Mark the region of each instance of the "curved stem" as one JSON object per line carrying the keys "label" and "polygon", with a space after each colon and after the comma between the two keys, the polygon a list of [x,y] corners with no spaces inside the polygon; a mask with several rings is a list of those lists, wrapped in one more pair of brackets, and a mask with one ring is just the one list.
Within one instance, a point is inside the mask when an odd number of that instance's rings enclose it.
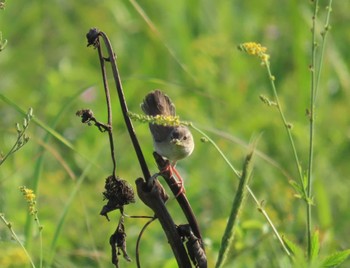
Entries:
{"label": "curved stem", "polygon": [[[273,232],[277,238],[286,254],[287,254],[290,258],[291,254],[285,245],[280,234],[278,232],[272,221],[263,207],[259,201],[256,197],[254,193],[248,185],[245,185],[246,189],[257,205],[259,210],[265,218],[272,229]],[[216,149],[224,160],[239,179],[241,178],[240,172],[237,171],[230,162],[221,150],[211,138],[198,128],[192,124],[189,125],[206,138]]]}
{"label": "curved stem", "polygon": [[155,220],[158,219],[155,217],[153,217],[148,221],[146,223],[141,230],[137,239],[136,246],[136,264],[138,268],[141,268],[140,257],[139,251],[141,239],[142,236],[147,227]]}
{"label": "curved stem", "polygon": [[13,229],[11,225],[5,218],[3,214],[0,214],[0,218],[8,228],[13,238],[21,247],[25,253],[30,262],[31,266],[34,268],[36,267],[31,257],[25,247],[16,234]]}
{"label": "curved stem", "polygon": [[198,132],[208,140],[215,148],[216,149],[227,164],[238,178],[242,177],[241,176],[239,171],[237,171],[225,155],[222,151],[212,139],[206,134],[201,130],[192,124],[189,125]]}
{"label": "curved stem", "polygon": [[99,35],[103,38],[109,57],[111,64],[113,75],[115,82],[120,103],[122,111],[123,116],[131,139],[140,165],[145,179],[148,181],[151,176],[149,171],[144,157],[139,143],[136,136],[132,123],[128,115],[128,110],[126,102],[124,95],[122,86],[116,62],[116,58],[109,40],[105,33],[99,31]]}
{"label": "curved stem", "polygon": [[110,94],[108,85],[106,72],[105,67],[105,63],[104,65],[105,60],[103,57],[100,45],[97,48],[99,56],[102,74],[104,87],[106,100],[107,106],[108,128],[109,126],[108,132],[110,145],[112,162],[113,164],[113,168],[112,173],[115,178],[116,176],[116,163],[114,145],[112,129],[112,110],[110,98]]}

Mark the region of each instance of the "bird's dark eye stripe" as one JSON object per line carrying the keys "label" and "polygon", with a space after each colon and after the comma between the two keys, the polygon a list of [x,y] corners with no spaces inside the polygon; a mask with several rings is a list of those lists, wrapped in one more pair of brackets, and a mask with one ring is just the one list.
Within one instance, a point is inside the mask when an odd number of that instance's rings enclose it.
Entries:
{"label": "bird's dark eye stripe", "polygon": [[175,131],[172,133],[172,138],[176,139],[180,138],[180,133],[179,133]]}

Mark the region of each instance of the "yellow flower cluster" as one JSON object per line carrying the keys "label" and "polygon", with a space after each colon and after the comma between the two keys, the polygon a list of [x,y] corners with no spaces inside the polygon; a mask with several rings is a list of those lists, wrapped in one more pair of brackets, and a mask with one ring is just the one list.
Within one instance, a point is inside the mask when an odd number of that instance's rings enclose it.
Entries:
{"label": "yellow flower cluster", "polygon": [[190,125],[190,123],[180,121],[179,116],[161,115],[152,116],[148,115],[142,115],[130,112],[128,114],[131,119],[134,120],[139,121],[143,123],[150,123],[165,126],[175,126],[186,125]]}
{"label": "yellow flower cluster", "polygon": [[270,55],[266,54],[267,48],[262,46],[261,44],[253,42],[247,42],[247,43],[240,44],[238,48],[243,51],[249,54],[250,55],[257,56],[261,59],[262,63],[263,64],[267,64],[269,60]]}
{"label": "yellow flower cluster", "polygon": [[31,215],[34,215],[37,211],[35,207],[36,202],[35,200],[36,196],[33,191],[34,190],[28,189],[24,186],[22,186],[21,185],[20,190],[23,194],[29,206],[29,211]]}
{"label": "yellow flower cluster", "polygon": [[178,116],[169,116],[161,115],[157,115],[153,117],[152,123],[160,125],[169,126],[178,126],[180,125],[180,121]]}

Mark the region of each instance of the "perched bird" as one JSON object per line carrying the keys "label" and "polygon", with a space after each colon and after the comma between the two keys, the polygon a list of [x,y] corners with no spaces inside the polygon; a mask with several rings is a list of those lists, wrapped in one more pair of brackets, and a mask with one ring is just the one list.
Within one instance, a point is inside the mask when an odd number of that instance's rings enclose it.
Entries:
{"label": "perched bird", "polygon": [[[193,137],[188,127],[182,125],[178,126],[167,126],[150,123],[149,126],[153,139],[154,148],[157,153],[170,161],[169,170],[175,174],[178,180],[178,183],[181,187],[178,195],[184,191],[182,179],[175,167],[177,161],[188,156],[193,152],[194,146],[194,142]],[[156,90],[151,92],[146,96],[141,105],[143,111],[146,115],[157,116],[155,115],[176,116],[176,111],[175,106],[172,102],[169,97],[159,90]]]}

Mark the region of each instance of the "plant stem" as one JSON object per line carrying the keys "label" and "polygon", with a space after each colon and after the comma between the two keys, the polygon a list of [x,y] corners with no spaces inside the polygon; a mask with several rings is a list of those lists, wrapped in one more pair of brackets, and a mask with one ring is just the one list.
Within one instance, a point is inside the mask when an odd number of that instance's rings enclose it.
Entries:
{"label": "plant stem", "polygon": [[[246,188],[250,195],[253,199],[257,205],[259,210],[265,218],[272,229],[276,237],[280,243],[283,249],[290,258],[291,254],[285,245],[281,237],[267,213],[264,209],[261,203],[256,197],[254,193],[248,185],[246,185]],[[192,124],[189,125],[206,138],[215,148],[237,177],[240,179],[240,172],[237,171],[230,162],[225,155],[212,139],[201,130]]]}
{"label": "plant stem", "polygon": [[150,172],[148,168],[144,157],[138,140],[131,121],[128,115],[128,109],[124,94],[122,85],[117,65],[115,52],[114,53],[110,42],[106,34],[102,31],[98,33],[102,38],[104,42],[109,56],[109,60],[111,64],[114,79],[121,108],[125,123],[134,147],[139,163],[145,179],[148,181],[151,177]]}
{"label": "plant stem", "polygon": [[318,10],[318,0],[316,0],[314,4],[314,13],[312,17],[312,54],[310,70],[311,72],[311,85],[310,96],[309,119],[309,146],[308,165],[307,188],[307,226],[308,248],[308,259],[310,260],[312,252],[312,246],[311,242],[312,238],[312,185],[313,163],[314,147],[315,125],[315,114],[316,98],[319,86],[323,61],[325,46],[326,38],[329,28],[329,23],[331,10],[332,0],[329,1],[328,10],[324,30],[321,35],[323,39],[321,46],[321,52],[319,61],[317,66],[316,59],[316,54],[318,45],[316,39],[316,21]]}
{"label": "plant stem", "polygon": [[327,14],[326,21],[325,23],[323,32],[321,32],[322,39],[321,46],[321,51],[320,55],[319,64],[317,71],[317,76],[315,92],[315,99],[316,101],[320,80],[322,67],[323,65],[323,61],[325,48],[326,40],[327,35],[330,29],[330,15],[332,11],[332,0],[329,0],[329,3],[327,7]]}
{"label": "plant stem", "polygon": [[20,140],[22,140],[28,127],[29,127],[29,122],[28,125],[23,127],[23,129],[18,135],[16,141],[8,153],[1,159],[0,160],[0,165],[3,164],[10,155],[14,153],[21,148],[24,144],[20,145],[19,144]]}
{"label": "plant stem", "polygon": [[106,100],[107,108],[107,122],[109,129],[108,128],[108,133],[110,145],[111,157],[113,165],[113,168],[112,173],[115,178],[116,176],[116,164],[115,153],[113,136],[112,129],[112,108],[111,104],[109,88],[107,80],[107,77],[105,65],[105,60],[103,57],[102,53],[101,46],[97,46],[97,47],[100,63],[102,74],[103,81]]}
{"label": "plant stem", "polygon": [[227,158],[225,155],[212,139],[201,130],[192,124],[189,125],[203,136],[212,144],[222,157],[224,160],[235,174],[239,179],[241,175],[240,172],[235,169],[231,163]]}
{"label": "plant stem", "polygon": [[37,225],[39,233],[39,241],[40,245],[39,243],[40,249],[40,263],[39,267],[42,268],[43,266],[43,247],[42,230],[43,228],[41,224],[40,223],[37,213],[35,213],[35,221]]}
{"label": "plant stem", "polygon": [[[278,96],[274,81],[274,78],[271,72],[270,67],[268,62],[266,62],[266,67],[270,80],[270,81],[275,99],[277,106],[279,112],[284,125],[286,129],[293,153],[298,172],[300,184],[301,187],[303,192],[303,198],[306,203],[307,209],[307,215],[308,249],[308,253],[310,249],[311,251],[311,202],[309,198],[309,196],[310,196],[308,192],[311,188],[306,188],[302,171],[299,159],[295,145],[293,137],[291,132],[291,128],[286,119],[283,112]],[[282,238],[280,242],[284,244]]]}
{"label": "plant stem", "polygon": [[16,234],[13,229],[11,225],[5,218],[3,214],[0,214],[0,218],[8,228],[10,230],[11,234],[14,239],[21,247],[25,253],[30,262],[31,266],[34,268],[36,267],[33,261],[28,252],[24,246],[21,242]]}
{"label": "plant stem", "polygon": [[[311,71],[311,85],[310,96],[309,119],[309,145],[308,164],[307,187],[307,200],[311,197],[312,191],[312,184],[313,158],[314,136],[315,127],[314,129],[315,108],[316,77],[315,71],[316,65],[316,53],[317,49],[316,34],[316,19],[318,11],[318,0],[314,1],[314,13],[312,17],[312,51],[310,71]],[[309,260],[311,256],[311,234],[312,230],[311,215],[311,203],[307,201],[306,206],[307,205],[306,211],[307,215],[307,242],[308,240],[307,254]]]}
{"label": "plant stem", "polygon": [[284,114],[281,106],[276,88],[274,81],[274,78],[271,72],[270,66],[268,62],[266,62],[266,69],[268,73],[270,80],[271,85],[275,99],[277,106],[279,112],[284,125],[287,132],[288,136],[292,149],[299,177],[300,183],[302,187],[303,191],[303,193],[306,197],[306,190],[304,186],[303,179],[302,169],[301,168],[299,159],[295,145],[293,137],[291,131],[291,127],[289,123],[287,121]]}

